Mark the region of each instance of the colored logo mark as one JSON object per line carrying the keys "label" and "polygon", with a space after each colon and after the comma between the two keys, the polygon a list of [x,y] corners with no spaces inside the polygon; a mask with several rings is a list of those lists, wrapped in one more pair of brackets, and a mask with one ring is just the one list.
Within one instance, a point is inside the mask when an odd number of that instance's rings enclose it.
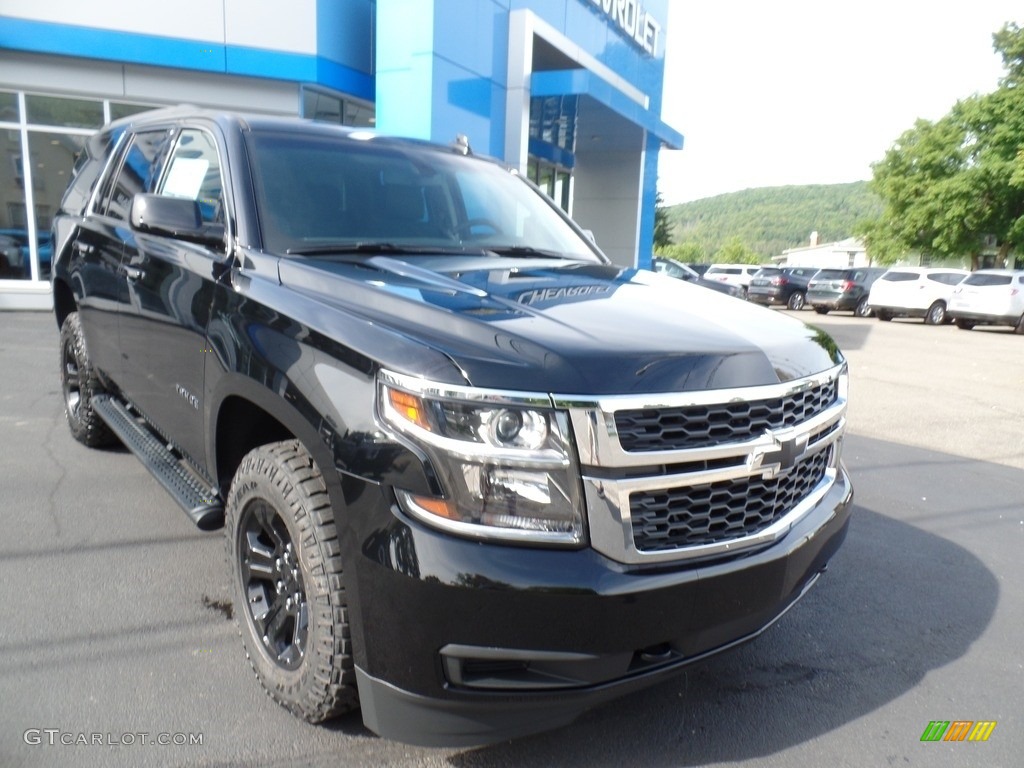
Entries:
{"label": "colored logo mark", "polygon": [[930,721],[920,739],[922,741],[987,741],[997,725],[997,721]]}

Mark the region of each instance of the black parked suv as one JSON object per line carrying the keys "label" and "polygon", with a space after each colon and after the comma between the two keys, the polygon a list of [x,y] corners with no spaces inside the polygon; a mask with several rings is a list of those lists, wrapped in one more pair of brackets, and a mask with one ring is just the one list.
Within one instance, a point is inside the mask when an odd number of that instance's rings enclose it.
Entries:
{"label": "black parked suv", "polygon": [[845,269],[823,269],[810,281],[807,291],[807,301],[818,314],[825,314],[834,310],[851,311],[858,317],[869,317],[872,313],[868,299],[871,286],[887,269],[884,268],[861,267]]}
{"label": "black parked suv", "polygon": [[64,403],[72,435],[91,447],[120,440],[136,454],[201,528],[225,527],[234,613],[255,674],[275,701],[312,723],[360,706],[365,724],[381,735],[419,744],[478,744],[561,726],[594,704],[665,678],[688,664],[760,634],[806,592],[838,549],[847,529],[853,492],[840,460],[847,396],[846,364],[834,343],[819,330],[701,288],[610,263],[577,226],[521,175],[467,151],[289,119],[222,114],[182,109],[146,113],[108,126],[89,140],[55,222],[54,294]]}
{"label": "black parked suv", "polygon": [[753,302],[766,305],[782,304],[793,310],[800,310],[804,308],[808,283],[819,270],[815,268],[795,267],[762,267],[753,277],[747,291],[747,299]]}

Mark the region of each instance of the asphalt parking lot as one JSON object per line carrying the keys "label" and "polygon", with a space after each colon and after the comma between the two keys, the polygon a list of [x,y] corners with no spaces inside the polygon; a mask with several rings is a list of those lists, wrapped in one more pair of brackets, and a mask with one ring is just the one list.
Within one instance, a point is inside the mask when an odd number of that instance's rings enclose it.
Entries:
{"label": "asphalt parking lot", "polygon": [[[0,766],[442,766],[496,768],[507,766],[923,766],[1020,766],[1024,749],[1024,399],[1024,339],[1001,329],[973,331],[800,312],[797,316],[832,333],[851,361],[852,399],[844,456],[856,486],[854,519],[847,542],[815,589],[781,621],[753,643],[693,668],[671,681],[596,709],[564,730],[473,750],[420,749],[382,740],[364,729],[357,714],[323,727],[305,725],[269,701],[252,676],[229,612],[222,534],[198,532],[135,458],[123,450],[92,451],[71,440],[64,422],[56,370],[57,330],[48,313],[1,313],[0,386],[0,583],[5,602],[0,627]],[[932,720],[997,722],[987,742],[921,742],[922,733]]]}

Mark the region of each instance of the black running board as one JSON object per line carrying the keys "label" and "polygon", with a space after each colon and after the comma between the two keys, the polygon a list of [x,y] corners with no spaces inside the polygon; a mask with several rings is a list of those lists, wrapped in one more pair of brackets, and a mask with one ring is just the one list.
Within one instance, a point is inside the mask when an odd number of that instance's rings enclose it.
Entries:
{"label": "black running board", "polygon": [[167,448],[163,442],[130,413],[124,404],[108,395],[97,395],[92,398],[91,405],[95,411],[129,450],[133,452],[183,509],[196,526],[205,531],[221,526],[223,518],[223,505],[216,492],[207,487]]}

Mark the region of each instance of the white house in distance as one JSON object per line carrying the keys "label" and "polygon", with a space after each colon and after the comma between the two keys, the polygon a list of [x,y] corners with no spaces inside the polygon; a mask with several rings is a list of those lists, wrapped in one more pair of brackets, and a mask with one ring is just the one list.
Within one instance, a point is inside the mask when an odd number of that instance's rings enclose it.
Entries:
{"label": "white house in distance", "polygon": [[848,238],[837,242],[825,243],[818,243],[818,231],[811,232],[809,245],[785,250],[780,256],[771,258],[781,266],[831,268],[846,268],[871,266],[863,241],[855,238]]}

